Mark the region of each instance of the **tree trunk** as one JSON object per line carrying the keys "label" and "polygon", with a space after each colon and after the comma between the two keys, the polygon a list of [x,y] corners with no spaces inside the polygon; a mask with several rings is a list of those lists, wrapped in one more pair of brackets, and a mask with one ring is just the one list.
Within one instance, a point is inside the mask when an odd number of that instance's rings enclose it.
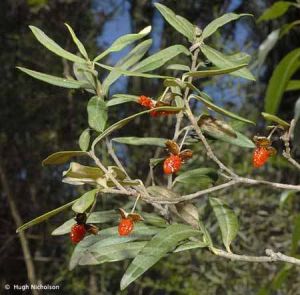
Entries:
{"label": "tree trunk", "polygon": [[[7,197],[7,198],[12,216],[17,227],[22,226],[23,222],[18,211],[15,201],[14,196],[9,186],[9,184],[4,169],[1,164],[0,167],[0,176],[3,189]],[[35,269],[29,247],[28,242],[28,241],[24,232],[20,232],[19,237],[23,254],[27,272],[28,279],[30,284],[37,284]],[[37,295],[40,294],[38,290],[33,289],[32,292],[33,295]]]}

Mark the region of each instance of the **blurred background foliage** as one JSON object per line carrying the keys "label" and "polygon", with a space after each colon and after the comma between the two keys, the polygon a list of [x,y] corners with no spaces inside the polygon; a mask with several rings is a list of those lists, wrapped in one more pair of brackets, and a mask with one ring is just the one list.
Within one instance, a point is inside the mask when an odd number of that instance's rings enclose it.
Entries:
{"label": "blurred background foliage", "polygon": [[[56,75],[69,75],[72,71],[68,62],[59,59],[37,43],[28,28],[30,24],[39,27],[66,50],[76,51],[63,22],[70,24],[91,55],[95,56],[120,35],[138,31],[149,24],[153,26],[153,45],[150,52],[186,41],[163,21],[150,0],[1,0],[0,5],[1,40],[0,69],[0,161],[1,191],[0,242],[1,286],[5,283],[25,284],[32,275],[37,282],[60,285],[59,294],[120,294],[119,281],[128,262],[105,264],[101,266],[76,268],[72,273],[68,269],[68,263],[73,247],[67,237],[51,237],[51,231],[73,215],[70,211],[26,231],[21,245],[15,230],[18,225],[67,202],[79,194],[78,190],[60,182],[61,174],[65,167],[42,168],[41,161],[50,153],[60,150],[76,150],[78,137],[87,124],[86,104],[89,96],[81,92],[57,88],[29,78],[14,68],[19,65]],[[258,48],[270,32],[299,18],[299,10],[290,8],[286,14],[273,21],[256,23],[257,18],[275,1],[211,0],[189,0],[183,1],[167,0],[161,2],[200,27],[226,12],[251,13],[255,18],[246,18],[230,24],[214,35],[211,42],[229,53],[244,51],[252,55],[252,70],[257,78],[256,83],[226,76],[197,82],[220,104],[238,112],[243,116],[257,121],[257,126],[246,129],[240,124],[240,130],[250,136],[258,133],[265,135],[265,123],[259,115],[263,110],[266,87],[274,68],[287,53],[299,46],[300,29],[296,27],[282,38],[269,53],[262,65],[257,66]],[[194,250],[166,257],[121,294],[300,294],[300,282],[299,269],[281,264],[252,264],[244,262],[231,262],[211,254],[206,250]],[[223,191],[218,195],[224,197],[239,216],[240,232],[233,246],[234,252],[262,255],[266,247],[294,255],[299,254],[300,206],[293,193],[276,191],[265,188],[237,187],[232,191]],[[223,161],[236,168],[238,173],[280,182],[299,183],[299,175],[280,155],[259,171],[254,171],[251,166],[251,150],[223,144],[213,144],[214,149]],[[128,168],[131,176],[147,180],[148,163],[145,159],[164,155],[164,150],[147,147],[129,147],[116,143],[118,155]],[[174,131],[170,117],[160,118],[143,117],[136,120],[125,129],[116,132],[114,136],[154,136],[167,137]],[[163,88],[159,81],[139,78],[122,78],[114,87],[112,93],[128,93],[138,95],[156,96]],[[285,93],[278,115],[289,121],[293,117],[295,104],[300,91]],[[217,230],[207,203],[207,197],[197,200],[201,215],[213,235]],[[111,108],[109,121],[113,122],[138,110],[138,106],[126,104]],[[106,199],[97,205],[97,210],[117,208],[126,203],[123,198]],[[211,165],[200,145],[199,154],[192,166]],[[119,57],[119,52],[109,57],[106,62],[111,64]],[[109,161],[104,148],[100,151],[105,162]],[[161,176],[159,182],[165,182],[159,167],[155,173]],[[31,258],[24,254],[24,245],[30,250]],[[25,259],[33,261],[30,269],[26,268]],[[197,112],[199,106],[195,104],[193,109]],[[177,57],[178,62],[182,62],[182,57]],[[144,210],[153,210],[145,205]]]}

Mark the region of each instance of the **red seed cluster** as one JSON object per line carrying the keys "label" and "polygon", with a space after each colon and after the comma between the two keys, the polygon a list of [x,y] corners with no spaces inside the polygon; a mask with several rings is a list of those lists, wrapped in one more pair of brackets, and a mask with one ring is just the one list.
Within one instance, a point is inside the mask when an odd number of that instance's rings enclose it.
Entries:
{"label": "red seed cluster", "polygon": [[146,96],[143,95],[139,97],[138,103],[143,106],[150,109],[154,107],[154,105],[152,99]]}
{"label": "red seed cluster", "polygon": [[172,140],[167,140],[165,143],[167,149],[169,153],[169,155],[164,161],[163,166],[163,170],[165,174],[170,174],[175,173],[180,170],[181,167],[184,162],[189,159],[192,158],[193,153],[192,150],[186,149],[180,152],[180,148],[176,142]]}
{"label": "red seed cluster", "polygon": [[265,147],[258,147],[254,150],[252,162],[254,167],[257,168],[258,168],[264,165],[267,161],[270,156],[270,151]]}
{"label": "red seed cluster", "polygon": [[134,227],[134,223],[132,219],[130,218],[121,218],[118,228],[119,235],[121,236],[125,236],[129,235],[132,231]]}
{"label": "red seed cluster", "polygon": [[80,242],[85,236],[87,232],[86,227],[85,229],[85,224],[76,224],[72,226],[70,234],[70,238],[73,244],[76,244]]}
{"label": "red seed cluster", "polygon": [[[148,109],[152,109],[156,107],[164,106],[165,104],[161,102],[156,102],[154,101],[150,98],[146,96],[142,95],[141,95],[138,100],[138,103],[143,106],[147,108]],[[174,114],[174,112],[166,111],[156,111],[154,110],[150,112],[150,116],[154,117],[165,116],[169,115],[170,114]]]}
{"label": "red seed cluster", "polygon": [[86,223],[87,219],[87,214],[85,213],[77,213],[75,218],[76,224],[72,226],[70,233],[70,238],[73,244],[77,244],[78,243],[84,238],[86,234],[90,234],[97,235],[99,230],[100,229],[96,226],[92,224]]}
{"label": "red seed cluster", "polygon": [[182,164],[182,160],[180,156],[181,155],[175,155],[171,154],[168,158],[166,158],[163,165],[163,169],[165,174],[170,174],[175,173],[180,170]]}

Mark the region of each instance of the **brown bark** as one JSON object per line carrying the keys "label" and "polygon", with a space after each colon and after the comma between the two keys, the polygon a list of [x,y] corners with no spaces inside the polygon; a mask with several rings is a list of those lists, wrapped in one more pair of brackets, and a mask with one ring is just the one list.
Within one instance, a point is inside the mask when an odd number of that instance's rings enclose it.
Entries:
{"label": "brown bark", "polygon": [[[4,169],[0,163],[0,176],[3,189],[3,190],[6,195],[11,213],[14,221],[17,227],[21,226],[23,223],[17,208],[14,196],[10,188],[8,180],[5,173]],[[28,279],[30,284],[37,284],[37,282],[33,260],[31,255],[30,250],[28,243],[28,241],[24,232],[20,232],[19,237],[23,254],[27,272]],[[38,295],[40,294],[38,290],[33,289],[32,292],[33,295]]]}

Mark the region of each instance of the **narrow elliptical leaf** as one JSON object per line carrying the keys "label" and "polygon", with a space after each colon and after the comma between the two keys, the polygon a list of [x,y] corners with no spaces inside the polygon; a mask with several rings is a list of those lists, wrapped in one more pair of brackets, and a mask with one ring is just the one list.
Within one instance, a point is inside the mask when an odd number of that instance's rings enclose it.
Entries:
{"label": "narrow elliptical leaf", "polygon": [[53,85],[61,87],[74,89],[83,88],[89,87],[89,85],[84,81],[73,80],[65,78],[63,78],[51,75],[32,70],[22,67],[16,67],[20,70],[24,72],[30,76],[34,78]]}
{"label": "narrow elliptical leaf", "polygon": [[218,198],[209,198],[210,205],[211,205],[218,221],[219,226],[221,230],[222,238],[224,244],[228,252],[231,252],[230,247],[231,242],[234,240],[238,232],[238,221],[237,217],[232,209],[230,209],[226,203]]}
{"label": "narrow elliptical leaf", "polygon": [[219,28],[230,22],[238,19],[239,18],[243,16],[253,16],[250,14],[242,14],[228,13],[216,19],[211,22],[204,28],[202,33],[203,39],[207,38],[217,31]]}
{"label": "narrow elliptical leaf", "polygon": [[35,36],[38,41],[49,50],[58,55],[64,58],[74,62],[81,63],[85,63],[85,59],[82,58],[67,51],[60,46],[54,41],[46,35],[43,31],[38,28],[34,26],[29,26],[29,27]]}
{"label": "narrow elliptical leaf", "polygon": [[155,6],[163,16],[167,22],[183,35],[187,37],[190,42],[192,42],[193,41],[195,28],[193,24],[191,23],[186,19],[180,16],[175,14],[172,10],[165,6],[159,3],[154,3]]}
{"label": "narrow elliptical leaf", "polygon": [[124,35],[119,38],[113,42],[113,44],[106,50],[99,55],[94,59],[94,62],[98,61],[104,57],[109,53],[119,51],[123,49],[132,43],[142,38],[147,35],[151,32],[151,26],[147,26],[149,27],[146,27],[138,33],[134,34],[130,34]]}
{"label": "narrow elliptical leaf", "polygon": [[169,252],[173,250],[177,246],[179,242],[189,238],[193,236],[200,235],[200,231],[196,230],[189,226],[181,224],[173,224],[161,231],[150,240],[138,254],[132,262],[126,271],[121,281],[121,290],[123,290],[157,262],[162,258]]}

